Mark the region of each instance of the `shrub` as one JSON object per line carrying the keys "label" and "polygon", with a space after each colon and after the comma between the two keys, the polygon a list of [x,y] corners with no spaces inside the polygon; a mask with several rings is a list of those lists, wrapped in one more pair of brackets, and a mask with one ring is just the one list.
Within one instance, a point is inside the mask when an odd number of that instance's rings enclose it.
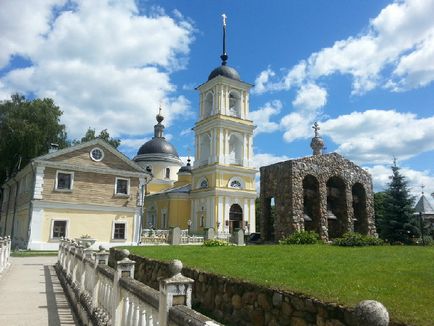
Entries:
{"label": "shrub", "polygon": [[279,239],[279,244],[283,245],[290,244],[315,244],[319,242],[319,236],[316,232],[312,231],[298,231],[280,240]]}
{"label": "shrub", "polygon": [[362,235],[362,234],[354,232],[348,232],[343,235],[342,238],[338,238],[333,241],[334,246],[335,245],[342,246],[368,246],[383,245],[384,241],[378,238],[371,236]]}
{"label": "shrub", "polygon": [[213,240],[208,240],[204,241],[203,246],[210,247],[215,247],[228,246],[232,245],[232,244],[226,241],[222,240],[212,239]]}
{"label": "shrub", "polygon": [[434,245],[434,241],[432,237],[428,235],[424,235],[426,236],[423,236],[423,242],[422,240],[418,243],[420,244],[424,244],[428,246],[433,245]]}

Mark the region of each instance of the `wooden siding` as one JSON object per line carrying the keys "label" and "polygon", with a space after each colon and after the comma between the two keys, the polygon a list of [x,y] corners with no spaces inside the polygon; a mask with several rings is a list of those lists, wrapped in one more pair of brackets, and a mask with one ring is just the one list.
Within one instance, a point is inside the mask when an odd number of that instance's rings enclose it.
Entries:
{"label": "wooden siding", "polygon": [[126,198],[124,197],[115,196],[115,185],[116,175],[110,175],[86,172],[74,171],[73,186],[72,191],[68,192],[55,190],[55,181],[57,169],[51,168],[46,168],[44,172],[44,180],[42,196],[43,200],[82,204],[93,204],[106,205],[120,207],[136,207],[137,194],[139,182],[139,178],[130,178],[130,196]]}
{"label": "wooden siding", "polygon": [[[125,162],[120,158],[101,146],[93,145],[58,156],[52,158],[47,161],[63,162],[70,164],[75,164],[83,166],[89,166],[99,168],[109,168],[118,170],[122,170],[134,172],[141,172],[131,166]],[[92,160],[89,153],[91,149],[96,147],[102,149],[104,153],[104,157],[102,161],[97,162]]]}

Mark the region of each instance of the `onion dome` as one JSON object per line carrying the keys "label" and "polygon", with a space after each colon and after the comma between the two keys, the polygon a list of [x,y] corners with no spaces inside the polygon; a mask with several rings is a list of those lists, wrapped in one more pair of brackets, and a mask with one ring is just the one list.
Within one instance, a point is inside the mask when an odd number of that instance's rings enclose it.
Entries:
{"label": "onion dome", "polygon": [[164,126],[161,122],[165,119],[161,114],[161,107],[156,117],[157,123],[154,127],[154,136],[152,139],[141,146],[137,154],[137,155],[150,154],[166,154],[180,158],[174,146],[167,141],[163,135],[164,130]]}
{"label": "onion dome", "polygon": [[322,138],[320,137],[319,132],[320,128],[317,122],[316,121],[312,127],[315,131],[315,136],[313,137],[310,145],[313,150],[313,155],[321,155],[325,144]]}
{"label": "onion dome", "polygon": [[179,169],[178,173],[190,173],[191,175],[191,165],[190,163],[191,161],[189,157],[187,160],[187,165],[183,166]]}

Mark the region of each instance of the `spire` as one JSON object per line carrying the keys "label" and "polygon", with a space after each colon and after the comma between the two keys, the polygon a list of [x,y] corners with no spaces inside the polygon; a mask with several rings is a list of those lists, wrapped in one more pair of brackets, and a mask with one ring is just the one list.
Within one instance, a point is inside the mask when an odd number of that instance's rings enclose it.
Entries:
{"label": "spire", "polygon": [[320,137],[319,132],[320,128],[317,122],[316,121],[312,127],[313,128],[315,133],[314,137],[313,137],[310,145],[313,150],[313,155],[321,155],[324,147],[324,142],[322,138]]}
{"label": "spire", "polygon": [[226,52],[226,22],[227,16],[224,14],[222,14],[223,22],[223,51],[221,56],[220,57],[222,61],[222,65],[226,65],[228,57],[227,53]]}
{"label": "spire", "polygon": [[160,102],[159,111],[157,115],[156,114],[156,119],[158,123],[155,125],[154,126],[154,138],[164,138],[163,133],[164,129],[164,125],[160,123],[164,120],[164,116],[162,114],[162,109],[161,104]]}

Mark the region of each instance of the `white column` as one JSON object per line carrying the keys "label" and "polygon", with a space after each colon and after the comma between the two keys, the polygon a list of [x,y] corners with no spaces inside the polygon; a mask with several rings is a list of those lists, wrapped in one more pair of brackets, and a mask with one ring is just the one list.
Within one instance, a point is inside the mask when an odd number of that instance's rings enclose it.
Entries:
{"label": "white column", "polygon": [[219,152],[218,163],[223,163],[224,157],[224,132],[223,128],[220,128],[219,137]]}
{"label": "white column", "polygon": [[41,250],[43,245],[42,242],[41,235],[42,237],[42,226],[44,213],[44,209],[35,207],[34,206],[32,210],[30,232],[28,245],[28,249],[39,250]]}
{"label": "white column", "polygon": [[246,222],[250,223],[250,216],[249,203],[249,199],[245,198],[243,201],[243,225],[241,225],[241,227],[244,231],[245,222],[248,221]]}
{"label": "white column", "polygon": [[218,198],[218,221],[220,224],[219,231],[224,229],[224,217],[223,212],[224,214],[223,198],[224,197],[220,196]]}
{"label": "white column", "polygon": [[243,134],[243,166],[248,166],[248,140],[246,134]]}
{"label": "white column", "polygon": [[215,199],[214,197],[210,197],[208,200],[208,220],[207,227],[214,227],[215,217]]}
{"label": "white column", "polygon": [[253,137],[251,134],[249,137],[249,147],[248,162],[248,166],[253,166]]}
{"label": "white column", "polygon": [[226,221],[230,220],[229,219],[230,202],[230,198],[226,196],[225,199],[225,204],[224,221],[224,228],[225,232],[229,232],[229,225],[226,225]]}
{"label": "white column", "polygon": [[255,199],[250,199],[250,212],[249,221],[250,229],[250,233],[256,232],[256,224],[255,207]]}

